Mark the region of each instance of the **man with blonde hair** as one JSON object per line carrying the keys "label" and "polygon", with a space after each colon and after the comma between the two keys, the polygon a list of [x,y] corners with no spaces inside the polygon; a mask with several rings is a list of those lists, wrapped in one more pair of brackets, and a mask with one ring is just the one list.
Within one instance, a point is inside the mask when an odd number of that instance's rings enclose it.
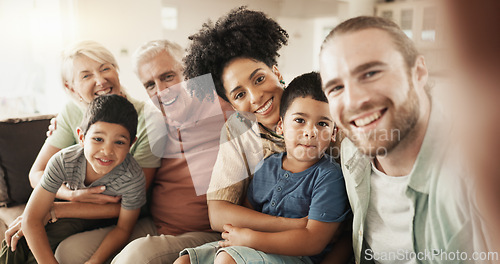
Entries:
{"label": "man with blonde hair", "polygon": [[450,142],[446,139],[450,132],[450,126],[438,103],[432,100],[427,84],[428,73],[423,56],[419,54],[413,43],[394,22],[378,17],[356,17],[342,23],[332,30],[323,43],[320,55],[321,74],[324,91],[330,101],[330,110],[334,120],[346,137],[342,143],[341,152],[341,162],[349,198],[354,215],[353,224],[353,246],[357,262],[366,263],[461,263],[471,261],[473,257],[472,252],[479,250],[481,234],[473,234],[475,213],[474,197],[462,162],[456,157],[459,152],[450,150]]}

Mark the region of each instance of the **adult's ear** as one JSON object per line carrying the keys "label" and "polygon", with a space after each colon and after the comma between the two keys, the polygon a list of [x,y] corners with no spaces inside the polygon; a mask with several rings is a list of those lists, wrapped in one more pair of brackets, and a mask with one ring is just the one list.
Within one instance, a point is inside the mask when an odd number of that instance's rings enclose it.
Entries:
{"label": "adult's ear", "polygon": [[69,92],[71,96],[77,100],[83,101],[81,100],[83,100],[81,96],[74,90],[73,86],[66,81],[65,81],[64,85],[65,87]]}
{"label": "adult's ear", "polygon": [[278,135],[282,135],[284,134],[283,131],[283,121],[281,117],[280,118],[280,119],[277,124],[276,128],[276,132]]}
{"label": "adult's ear", "polygon": [[76,93],[76,92],[73,88],[68,82],[69,81],[65,81],[64,84],[65,88],[67,89],[72,93]]}
{"label": "adult's ear", "polygon": [[415,64],[413,68],[413,74],[414,80],[418,86],[423,88],[427,83],[428,79],[428,70],[425,63],[425,59],[423,55],[419,55],[416,60]]}
{"label": "adult's ear", "polygon": [[78,139],[79,143],[81,147],[84,147],[84,142],[85,136],[83,131],[79,126],[76,131],[77,131]]}
{"label": "adult's ear", "polygon": [[273,65],[272,68],[272,72],[277,76],[280,81],[283,81],[283,77],[276,65]]}

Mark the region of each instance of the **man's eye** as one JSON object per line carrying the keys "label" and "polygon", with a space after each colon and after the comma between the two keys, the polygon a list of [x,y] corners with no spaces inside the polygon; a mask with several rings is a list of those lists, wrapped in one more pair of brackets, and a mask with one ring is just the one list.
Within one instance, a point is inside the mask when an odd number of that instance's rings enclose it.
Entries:
{"label": "man's eye", "polygon": [[330,96],[332,96],[340,92],[344,87],[343,85],[335,85],[337,86],[333,86],[329,88],[325,89],[325,95]]}
{"label": "man's eye", "polygon": [[101,70],[103,71],[109,71],[110,69],[111,68],[107,67],[103,69]]}
{"label": "man's eye", "polygon": [[302,118],[297,118],[293,120],[297,123],[303,123],[306,121]]}
{"label": "man's eye", "polygon": [[84,76],[83,74],[82,79],[86,79],[91,76],[88,74],[85,75]]}
{"label": "man's eye", "polygon": [[170,75],[164,76],[162,79],[163,82],[168,82],[173,80],[175,76],[176,75],[171,74]]}
{"label": "man's eye", "polygon": [[146,90],[151,90],[155,88],[155,84],[146,84],[145,86]]}
{"label": "man's eye", "polygon": [[331,89],[332,92],[336,92],[344,88],[344,86],[342,85],[338,85],[334,87]]}
{"label": "man's eye", "polygon": [[371,71],[366,73],[362,76],[365,78],[369,78],[377,74],[378,73],[380,72],[378,71]]}

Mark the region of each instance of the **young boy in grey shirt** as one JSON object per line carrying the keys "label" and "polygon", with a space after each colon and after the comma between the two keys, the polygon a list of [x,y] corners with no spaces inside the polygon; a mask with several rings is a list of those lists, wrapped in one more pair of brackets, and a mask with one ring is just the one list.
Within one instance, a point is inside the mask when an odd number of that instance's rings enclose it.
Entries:
{"label": "young boy in grey shirt", "polygon": [[[22,231],[26,238],[19,241],[16,251],[8,250],[9,244],[4,240],[1,259],[7,263],[24,263],[33,261],[33,255],[37,262],[50,263],[57,263],[53,253],[60,241],[73,234],[108,225],[109,221],[81,219],[62,219],[56,223],[57,219],[52,208],[56,192],[64,184],[74,190],[96,186],[104,186],[105,190],[102,194],[114,196],[121,196],[121,208],[116,227],[108,233],[87,263],[101,263],[105,261],[124,246],[128,240],[139,215],[141,206],[146,203],[145,186],[145,178],[141,168],[128,151],[136,138],[137,124],[138,117],[135,108],[126,98],[116,95],[106,95],[95,98],[90,104],[81,126],[77,129],[79,144],[63,149],[51,158],[45,170],[39,185],[35,188],[28,202],[23,216]],[[48,220],[49,224],[45,226]]]}

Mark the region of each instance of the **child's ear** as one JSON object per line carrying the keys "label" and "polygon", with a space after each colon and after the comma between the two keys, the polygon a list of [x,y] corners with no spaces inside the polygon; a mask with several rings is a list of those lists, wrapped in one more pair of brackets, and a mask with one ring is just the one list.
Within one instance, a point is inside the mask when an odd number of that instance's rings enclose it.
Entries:
{"label": "child's ear", "polygon": [[79,127],[77,128],[78,140],[81,147],[84,147],[84,138],[85,136],[83,130]]}
{"label": "child's ear", "polygon": [[276,127],[276,133],[279,135],[283,135],[283,122],[281,116]]}
{"label": "child's ear", "polygon": [[334,123],[333,134],[332,132],[331,142],[336,142],[337,133],[338,129],[336,125]]}

